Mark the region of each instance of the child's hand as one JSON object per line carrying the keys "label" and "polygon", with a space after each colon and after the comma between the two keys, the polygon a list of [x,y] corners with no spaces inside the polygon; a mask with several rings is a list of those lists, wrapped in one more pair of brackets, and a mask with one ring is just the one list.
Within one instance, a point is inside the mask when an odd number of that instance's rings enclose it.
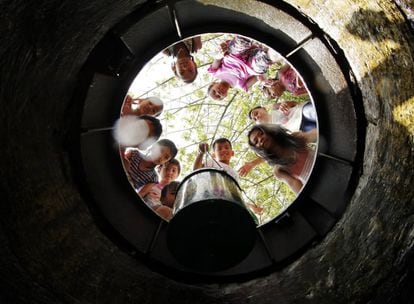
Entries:
{"label": "child's hand", "polygon": [[220,45],[220,49],[223,55],[224,55],[226,54],[228,50],[228,46],[226,42],[222,42]]}
{"label": "child's hand", "polygon": [[300,76],[296,76],[295,83],[296,81],[296,86],[299,87],[304,87],[303,83],[299,77]]}
{"label": "child's hand", "polygon": [[129,162],[132,155],[132,153],[131,149],[126,149],[123,153],[123,158],[128,162]]}
{"label": "child's hand", "polygon": [[263,213],[264,208],[261,207],[257,205],[251,203],[247,203],[248,207],[255,213],[259,215]]}
{"label": "child's hand", "polygon": [[266,77],[265,76],[263,81],[264,85],[268,86],[272,86],[272,84],[276,81],[273,79],[269,79]]}
{"label": "child's hand", "polygon": [[[130,160],[131,156],[131,150],[129,149],[123,149],[122,151],[121,149],[122,161],[123,165],[126,171],[128,171],[130,170],[131,162]],[[129,174],[128,177],[129,179]]]}
{"label": "child's hand", "polygon": [[125,98],[124,104],[122,108],[121,109],[121,115],[127,115],[131,113],[132,112],[131,108],[133,101],[133,100],[132,96],[128,95]]}
{"label": "child's hand", "polygon": [[279,109],[283,114],[288,115],[291,108],[295,107],[297,104],[296,102],[292,101],[285,101],[277,104],[279,104],[278,110]]}
{"label": "child's hand", "polygon": [[281,104],[280,102],[279,109],[284,115],[288,115],[289,113],[290,108],[291,108],[287,103],[283,102]]}
{"label": "child's hand", "polygon": [[258,75],[257,78],[257,80],[264,83],[265,84],[267,84],[269,80],[268,79],[266,76],[267,75]]}
{"label": "child's hand", "polygon": [[206,143],[200,143],[199,146],[199,153],[203,154],[207,152],[209,148],[209,145]]}
{"label": "child's hand", "polygon": [[243,177],[247,175],[253,168],[253,164],[250,162],[248,162],[243,165],[243,166],[239,168],[238,172],[241,177]]}
{"label": "child's hand", "polygon": [[315,143],[317,140],[317,132],[316,128],[306,132],[299,131],[295,132],[291,132],[294,137],[299,138],[303,140],[307,143]]}

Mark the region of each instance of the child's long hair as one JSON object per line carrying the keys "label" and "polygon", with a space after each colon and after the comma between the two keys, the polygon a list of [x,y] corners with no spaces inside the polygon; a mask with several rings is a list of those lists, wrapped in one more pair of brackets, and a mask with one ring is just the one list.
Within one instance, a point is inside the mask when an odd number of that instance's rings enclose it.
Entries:
{"label": "child's long hair", "polygon": [[171,204],[165,202],[165,199],[168,192],[171,188],[171,190],[176,192],[180,183],[179,181],[174,181],[164,186],[164,187],[161,192],[161,195],[160,200],[162,203],[162,204],[172,208],[174,207],[174,202]]}
{"label": "child's long hair", "polygon": [[289,165],[294,162],[294,158],[283,157],[263,148],[258,148],[250,141],[250,137],[251,133],[255,130],[260,130],[270,137],[272,140],[273,145],[278,145],[280,148],[292,150],[292,156],[294,156],[295,152],[301,152],[307,149],[306,142],[302,138],[296,137],[287,132],[287,130],[278,125],[272,124],[259,124],[252,127],[252,128],[248,133],[248,141],[249,145],[260,157],[264,159],[271,165]]}

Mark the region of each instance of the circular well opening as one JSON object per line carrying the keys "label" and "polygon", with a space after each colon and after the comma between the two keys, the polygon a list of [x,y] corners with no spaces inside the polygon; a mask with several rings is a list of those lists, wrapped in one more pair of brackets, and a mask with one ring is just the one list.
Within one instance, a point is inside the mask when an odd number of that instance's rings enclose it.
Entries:
{"label": "circular well opening", "polygon": [[[308,30],[302,37],[291,37],[285,25],[281,24],[279,29],[267,26],[262,21],[239,12],[213,6],[208,8],[218,11],[216,17],[212,18],[205,14],[207,7],[196,3],[178,2],[173,9],[182,33],[187,38],[200,35],[210,41],[235,34],[250,38],[274,50],[281,55],[281,59],[293,66],[305,85],[318,115],[318,140],[315,147],[315,158],[312,164],[314,168],[307,184],[288,203],[266,219],[261,221],[256,229],[258,237],[251,252],[238,264],[228,269],[209,274],[217,278],[245,276],[273,266],[280,267],[291,260],[312,241],[325,235],[337,220],[349,199],[349,187],[355,167],[357,126],[352,97],[349,91],[347,82],[331,51],[316,33]],[[113,126],[119,118],[122,105],[129,90],[134,98],[143,93],[135,93],[134,80],[138,71],[145,72],[145,64],[154,57],[158,60],[168,60],[157,53],[181,39],[173,34],[178,32],[169,21],[171,17],[170,11],[161,6],[129,18],[116,30],[109,33],[92,53],[86,69],[88,87],[85,93],[85,105],[81,125],[81,150],[84,175],[94,202],[93,208],[97,208],[113,229],[139,252],[149,257],[149,261],[161,266],[162,271],[200,275],[197,271],[176,262],[166,244],[169,225],[145,205],[130,185],[119,152],[119,147],[113,137]],[[173,140],[178,140],[162,113],[158,118],[165,121],[164,135],[169,134]],[[174,110],[171,99],[163,97],[161,92],[158,97],[165,100],[164,115]],[[304,25],[275,7],[268,7],[290,20],[302,29]],[[255,105],[265,104],[250,93],[244,97]],[[337,73],[334,78],[324,72],[328,63]],[[244,112],[234,108],[232,114],[248,119]],[[145,34],[146,29],[154,28],[156,23],[156,29],[151,37]],[[341,111],[331,103],[333,99],[341,104]],[[228,96],[245,94],[234,89]],[[189,84],[178,83],[177,87],[189,88]],[[200,68],[197,79],[201,80],[204,74]],[[186,13],[190,8],[193,16],[188,19]],[[202,99],[207,94],[203,91],[197,99]],[[163,63],[164,68],[170,69],[170,63]],[[216,107],[226,107],[225,101]],[[206,131],[210,126],[203,126],[201,130]],[[341,90],[337,89],[337,83],[341,83]],[[98,103],[100,111],[96,111]],[[267,180],[273,179],[273,174]]]}
{"label": "circular well opening", "polygon": [[[292,186],[295,182],[305,184],[310,174],[316,153],[317,139],[317,118],[315,107],[301,77],[284,57],[268,46],[252,38],[226,33],[210,33],[184,39],[191,45],[198,39],[200,49],[189,53],[197,67],[197,76],[189,83],[173,73],[179,65],[177,55],[186,58],[176,44],[183,45],[182,41],[174,44],[165,50],[177,51],[175,55],[166,55],[164,49],[151,59],[138,74],[130,86],[121,111],[124,121],[131,119],[132,130],[128,127],[118,128],[117,137],[121,142],[121,158],[125,158],[129,150],[138,149],[142,155],[151,154],[151,149],[147,149],[141,135],[146,132],[145,124],[139,132],[140,124],[133,118],[142,115],[153,116],[160,121],[163,130],[160,138],[173,141],[178,150],[174,163],[167,163],[155,166],[159,183],[143,184],[134,170],[126,172],[135,190],[149,207],[166,220],[170,218],[165,212],[161,199],[161,190],[167,184],[191,173],[195,167],[213,167],[224,170],[235,178],[241,187],[245,204],[255,216],[258,225],[262,225],[272,220],[286,209],[295,199],[302,187]],[[303,159],[291,160],[299,155],[298,149],[287,150],[284,157],[273,157],[272,161],[279,162],[280,170],[290,173],[289,169],[295,167],[290,177],[296,181],[290,183],[274,177],[275,166],[266,164],[249,145],[248,134],[253,126],[264,124],[263,128],[274,134],[278,125],[285,128],[289,134],[298,135],[292,139],[307,139],[305,150],[309,155],[306,164],[297,165]],[[196,160],[200,153],[200,144],[208,144],[209,148],[200,159]],[[251,70],[242,70],[250,68],[252,61],[263,69],[261,73]],[[267,53],[273,53],[272,61],[265,64],[257,60],[268,60]],[[222,50],[223,44],[233,47],[232,52]],[[224,142],[212,147],[217,138]],[[128,146],[135,139],[138,144]],[[217,68],[213,69],[213,64],[218,61]],[[269,155],[273,151],[269,149],[265,151]],[[161,212],[156,210],[162,205]],[[131,131],[131,136],[124,134]]]}

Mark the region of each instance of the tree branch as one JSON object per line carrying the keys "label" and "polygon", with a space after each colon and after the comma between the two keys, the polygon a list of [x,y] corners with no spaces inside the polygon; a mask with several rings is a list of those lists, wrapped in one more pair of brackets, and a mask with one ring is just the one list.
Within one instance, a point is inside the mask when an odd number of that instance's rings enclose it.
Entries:
{"label": "tree branch", "polygon": [[173,76],[165,80],[156,86],[145,92],[139,96],[137,97],[139,98],[158,88],[161,86],[165,85],[165,84],[174,79],[175,76]]}
{"label": "tree branch", "polygon": [[[219,127],[226,112],[229,107],[234,100],[235,98],[238,94],[238,92],[236,92],[233,96],[231,100],[229,102],[225,107],[220,118],[217,123],[216,128],[213,134],[212,139],[213,141],[217,133]],[[210,143],[211,146],[212,142],[212,140]]]}

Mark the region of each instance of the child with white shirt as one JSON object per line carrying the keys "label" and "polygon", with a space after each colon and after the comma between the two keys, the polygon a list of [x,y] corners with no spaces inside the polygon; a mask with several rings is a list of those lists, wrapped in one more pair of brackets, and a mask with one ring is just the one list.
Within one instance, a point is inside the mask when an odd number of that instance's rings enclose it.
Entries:
{"label": "child with white shirt", "polygon": [[226,171],[230,175],[239,183],[239,178],[237,173],[230,165],[230,161],[234,154],[231,142],[226,138],[219,138],[214,141],[212,145],[213,154],[212,155],[214,159],[208,158],[203,161],[204,155],[209,151],[209,145],[206,143],[200,143],[197,155],[193,166],[193,170],[204,168],[211,168],[222,169]]}

